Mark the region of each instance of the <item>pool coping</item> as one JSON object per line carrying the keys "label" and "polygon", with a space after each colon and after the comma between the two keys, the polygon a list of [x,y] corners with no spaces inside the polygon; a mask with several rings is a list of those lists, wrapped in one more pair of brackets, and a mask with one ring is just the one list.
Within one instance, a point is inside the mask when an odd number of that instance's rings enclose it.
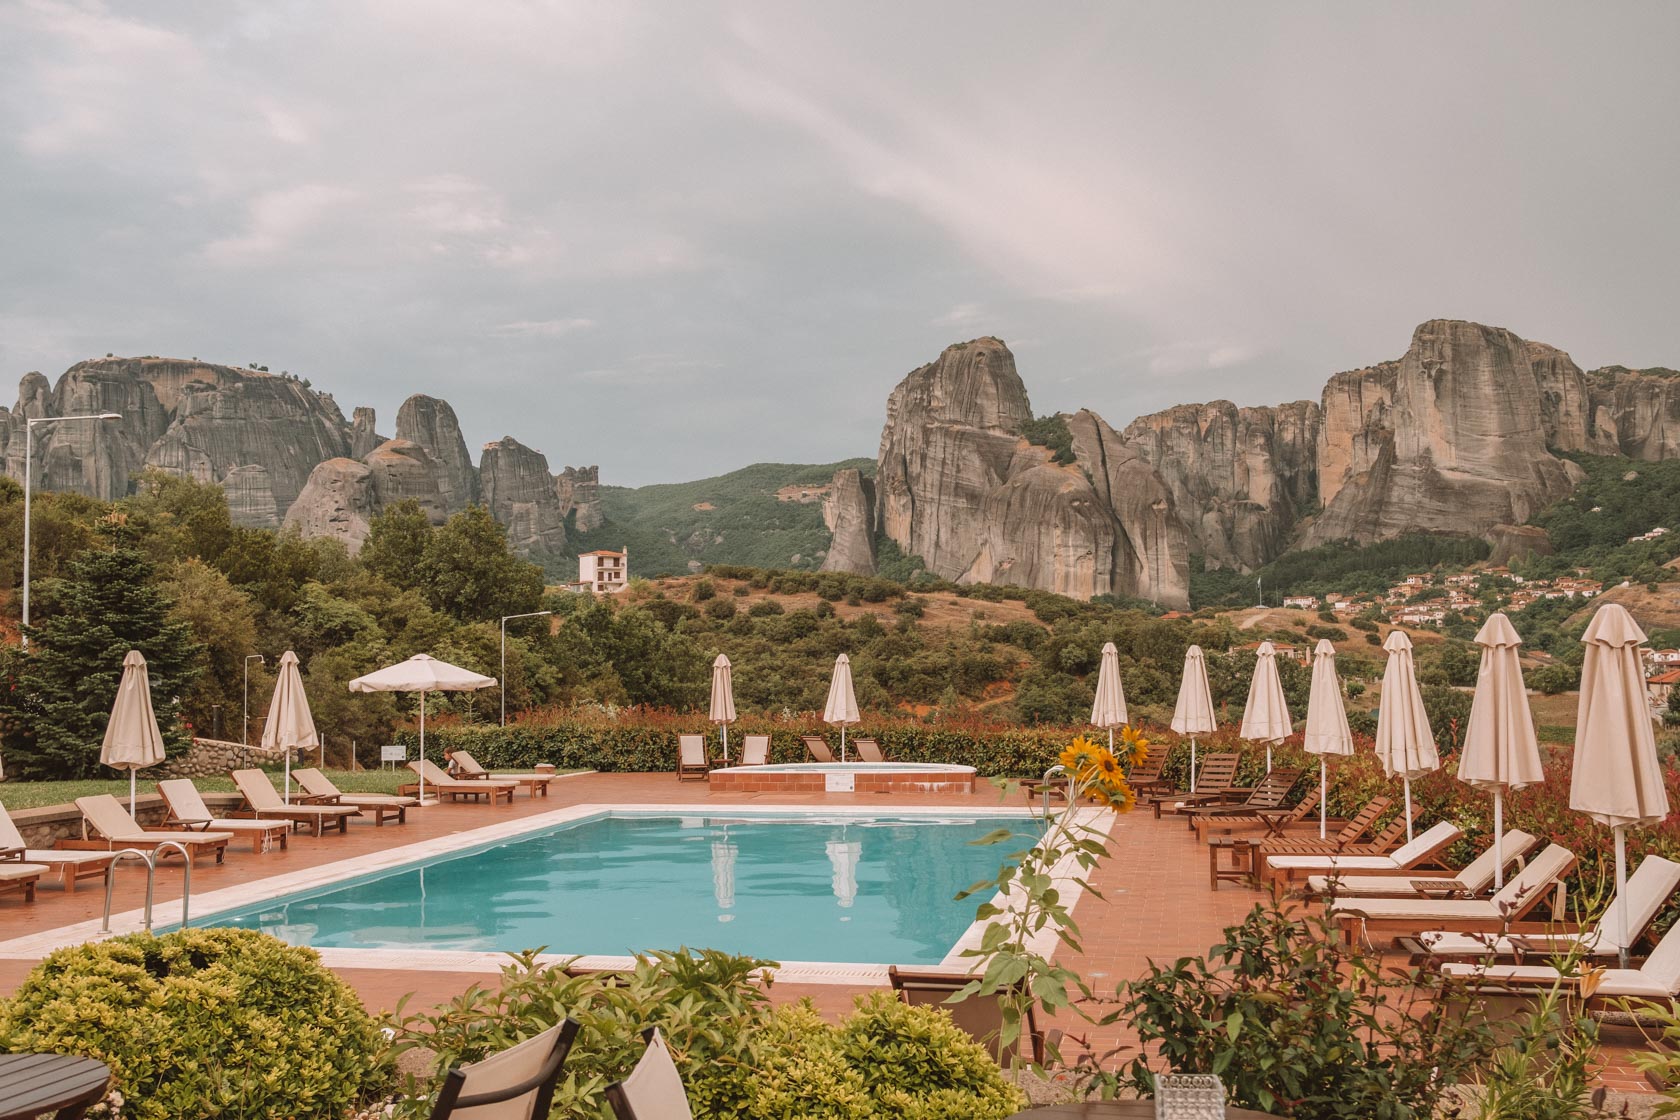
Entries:
{"label": "pool coping", "polygon": [[[586,803],[467,830],[213,890],[191,898],[192,909],[198,916],[249,907],[293,892],[312,891],[441,856],[450,856],[562,825],[610,815],[700,817],[796,816],[809,818],[923,816],[980,819],[1022,817],[1021,808],[925,805],[889,806],[829,806],[756,804],[749,806],[682,806],[659,803]],[[497,974],[514,959],[507,951],[481,950],[358,949],[325,947],[315,949],[324,964],[335,969]],[[144,930],[142,908],[112,915],[110,935],[101,934],[101,921],[92,919],[0,942],[0,959],[38,959],[57,949]],[[779,981],[806,984],[872,985],[886,982],[888,964],[789,960],[774,970]],[[631,956],[542,953],[537,961],[585,970],[624,969],[635,963]],[[964,952],[979,945],[988,922],[972,922],[937,966],[913,966],[967,972],[973,966]],[[1052,871],[1071,914],[1083,895],[1072,860],[1065,860]],[[1119,815],[1099,809],[1082,809],[1078,821],[1108,839]],[[1029,951],[1049,958],[1058,942],[1057,928],[1048,927],[1029,938]],[[154,926],[169,927],[179,924],[173,899],[155,908]],[[1002,909],[1008,902],[1000,892],[991,901]]]}

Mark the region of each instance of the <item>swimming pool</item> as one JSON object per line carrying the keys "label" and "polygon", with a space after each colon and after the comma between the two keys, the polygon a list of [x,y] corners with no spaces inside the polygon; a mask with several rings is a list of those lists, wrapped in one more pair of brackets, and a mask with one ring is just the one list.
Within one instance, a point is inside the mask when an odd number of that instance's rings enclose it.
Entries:
{"label": "swimming pool", "polygon": [[[615,956],[681,946],[713,948],[779,960],[937,964],[969,928],[978,899],[955,902],[956,892],[995,873],[1005,855],[1020,850],[1037,823],[1026,815],[796,815],[628,813],[613,811],[494,843],[205,917],[193,923],[260,929],[295,944],[327,949],[516,951],[545,945],[551,953]],[[1000,827],[1017,832],[1022,840],[977,847],[972,842]]]}

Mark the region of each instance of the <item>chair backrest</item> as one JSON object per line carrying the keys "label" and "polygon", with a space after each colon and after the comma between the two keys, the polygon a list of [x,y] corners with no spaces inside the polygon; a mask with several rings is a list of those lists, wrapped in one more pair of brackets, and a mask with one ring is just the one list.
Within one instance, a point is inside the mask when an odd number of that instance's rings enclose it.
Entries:
{"label": "chair backrest", "polygon": [[[1406,815],[1402,813],[1397,815],[1379,832],[1374,835],[1371,841],[1371,846],[1382,852],[1394,847],[1404,835],[1407,827]],[[1413,817],[1420,810],[1419,806],[1414,806]]]}
{"label": "chair backrest", "polygon": [[296,768],[291,771],[291,775],[307,795],[314,797],[325,797],[342,796],[342,792],[317,768]]}
{"label": "chair backrest", "polygon": [[1680,922],[1676,922],[1665,934],[1639,969],[1642,978],[1661,984],[1673,997],[1680,997]]}
{"label": "chair backrest", "polygon": [[1291,789],[1302,773],[1300,769],[1286,769],[1278,768],[1263,777],[1252,790],[1243,807],[1257,810],[1274,809],[1280,807]]}
{"label": "chair backrest", "polygon": [[1352,818],[1335,837],[1336,841],[1341,844],[1353,843],[1363,836],[1379,816],[1388,809],[1392,802],[1388,797],[1375,797],[1361,811]]}
{"label": "chair backrest", "polygon": [[285,803],[267,775],[260,769],[252,768],[232,771],[231,776],[239,791],[255,810],[282,809],[286,807]]}
{"label": "chair backrest", "polygon": [[175,819],[183,821],[200,821],[214,819],[190,778],[160,780],[157,784],[158,791],[162,796]]}
{"label": "chair backrest", "polygon": [[809,752],[816,761],[830,763],[837,761],[826,740],[820,736],[810,735],[805,735],[801,737]]}
{"label": "chair backrest", "polygon": [[886,761],[877,741],[872,738],[857,738],[850,741],[855,749],[859,758],[866,762],[872,762],[877,763]]}
{"label": "chair backrest", "polygon": [[1195,786],[1198,793],[1215,792],[1228,789],[1233,785],[1240,758],[1238,753],[1217,753],[1204,756],[1200,761],[1196,776]]}
{"label": "chair backrest", "polygon": [[770,736],[766,734],[754,734],[745,736],[742,746],[740,760],[740,765],[764,765],[768,763],[768,759],[770,747]]}
{"label": "chair backrest", "polygon": [[1575,854],[1553,842],[1506,883],[1503,889],[1492,897],[1496,906],[1511,908],[1511,920],[1516,920],[1537,906],[1546,896],[1549,889],[1572,868],[1576,861]]}
{"label": "chair backrest", "polygon": [[974,975],[904,970],[889,965],[889,981],[901,1000],[910,1005],[937,1006],[951,1014],[953,1023],[987,1048],[1000,1067],[1009,1068],[1016,1056],[1042,1063],[1041,1043],[1030,1007],[1024,1033],[1006,1048],[1000,1045],[1003,1012],[998,997],[972,996],[956,1003],[947,1002],[953,994],[980,977]]}
{"label": "chair backrest", "polygon": [[[1414,839],[1394,850],[1391,854],[1392,859],[1402,867],[1408,867],[1440,851],[1458,839],[1462,831],[1451,822],[1441,821],[1423,832],[1416,835]],[[1403,832],[1405,822],[1402,817],[1401,826]]]}
{"label": "chair backrest", "polygon": [[466,785],[450,775],[428,759],[419,759],[408,763],[409,767],[427,783],[435,785]]}
{"label": "chair backrest", "polygon": [[0,805],[0,848],[24,848],[28,847],[20,831],[5,809],[3,805]]}
{"label": "chair backrest", "polygon": [[579,1023],[568,1018],[541,1033],[471,1065],[452,1067],[446,1074],[430,1115],[431,1120],[547,1120],[556,1082],[579,1029]]}
{"label": "chair backrest", "polygon": [[458,772],[466,774],[483,774],[487,772],[470,753],[462,749],[455,749],[450,755]]}
{"label": "chair backrest", "polygon": [[1314,785],[1309,790],[1290,812],[1288,819],[1291,822],[1297,822],[1305,819],[1310,814],[1316,811],[1321,796],[1321,792],[1318,786]]}
{"label": "chair backrest", "polygon": [[1627,880],[1627,941],[1623,942],[1617,900],[1613,898],[1608,908],[1598,921],[1598,942],[1599,947],[1631,948],[1680,884],[1680,864],[1649,854]]}
{"label": "chair backrest", "polygon": [[703,736],[699,734],[679,734],[679,747],[681,764],[685,766],[704,766],[706,761],[705,754],[705,741]]}
{"label": "chair backrest", "polygon": [[679,1073],[664,1041],[656,1029],[651,1029],[644,1034],[648,1041],[647,1049],[630,1075],[621,1081],[607,1087],[605,1096],[619,1120],[694,1120]]}
{"label": "chair backrest", "polygon": [[1161,747],[1148,747],[1145,752],[1144,757],[1133,766],[1128,773],[1128,782],[1136,784],[1159,781],[1169,751]]}
{"label": "chair backrest", "polygon": [[[1492,884],[1495,878],[1496,860],[1495,846],[1490,843],[1486,849],[1466,866],[1455,878],[1469,893],[1478,894]],[[1504,835],[1498,852],[1506,864],[1525,857],[1539,841],[1533,836],[1518,829],[1510,829]]]}
{"label": "chair backrest", "polygon": [[74,802],[84,818],[98,834],[107,838],[141,833],[145,831],[122,804],[110,793],[76,798]]}

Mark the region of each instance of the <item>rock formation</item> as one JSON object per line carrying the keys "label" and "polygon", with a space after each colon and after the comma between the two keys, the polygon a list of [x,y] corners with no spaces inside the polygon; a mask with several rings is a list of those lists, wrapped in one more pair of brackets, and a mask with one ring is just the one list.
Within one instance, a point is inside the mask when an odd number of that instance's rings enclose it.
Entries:
{"label": "rock formation", "polygon": [[479,478],[485,505],[496,520],[506,527],[510,546],[516,551],[536,562],[558,560],[564,553],[567,539],[563,512],[554,476],[550,474],[546,458],[510,436],[483,446],[479,468]]}
{"label": "rock formation", "polygon": [[447,472],[425,449],[410,440],[398,438],[384,442],[363,460],[370,470],[375,509],[382,511],[408,499],[417,502],[433,525],[443,524],[450,514],[443,497]]}
{"label": "rock formation", "polygon": [[1187,535],[1183,526],[1184,516],[1173,493],[1145,457],[1094,412],[1082,410],[1067,419],[1075,454],[1101,505],[1112,515],[1114,538],[1109,566],[1113,591],[1170,605],[1187,605],[1189,580]]}
{"label": "rock formation", "polygon": [[592,465],[585,467],[566,467],[555,479],[555,487],[563,518],[570,516],[578,532],[589,532],[605,523],[599,492],[599,467]]}
{"label": "rock formation", "polygon": [[872,575],[876,572],[875,532],[875,489],[873,481],[863,477],[859,469],[849,468],[836,471],[830,490],[823,496],[822,509],[824,521],[833,537],[820,570],[841,571]]}
{"label": "rock formation", "polygon": [[378,434],[376,430],[376,413],[372,407],[356,407],[353,412],[350,435],[351,457],[360,459],[386,441],[387,437]]}
{"label": "rock formation", "polygon": [[397,414],[395,438],[415,443],[442,469],[439,492],[445,510],[451,514],[479,501],[479,482],[454,410],[446,401],[417,393],[404,401]]}
{"label": "rock formation", "polygon": [[219,480],[226,497],[232,521],[238,525],[256,528],[271,527],[281,520],[268,469],[260,464],[246,464],[232,468]]}
{"label": "rock formation", "polygon": [[1550,539],[1545,530],[1537,526],[1494,525],[1482,534],[1492,547],[1488,560],[1491,565],[1501,566],[1532,557],[1551,555],[1554,550]]}
{"label": "rock formation", "polygon": [[371,522],[380,510],[372,482],[373,471],[367,464],[351,458],[333,458],[315,466],[303,491],[285,515],[284,526],[297,529],[305,537],[328,537],[340,540],[353,555],[367,539]]}

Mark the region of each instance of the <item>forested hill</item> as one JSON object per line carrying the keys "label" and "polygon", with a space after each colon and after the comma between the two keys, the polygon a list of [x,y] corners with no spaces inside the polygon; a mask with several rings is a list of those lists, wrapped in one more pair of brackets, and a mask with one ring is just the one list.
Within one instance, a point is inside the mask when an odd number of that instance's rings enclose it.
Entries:
{"label": "forested hill", "polygon": [[821,499],[838,469],[855,468],[873,476],[875,461],[861,458],[820,465],[760,463],[710,479],[633,488],[601,486],[600,493],[604,524],[599,528],[570,535],[568,542],[574,553],[600,549],[629,549],[631,570],[637,576],[684,575],[706,564],[736,564],[779,569],[814,569],[820,566],[831,537],[822,519]]}

